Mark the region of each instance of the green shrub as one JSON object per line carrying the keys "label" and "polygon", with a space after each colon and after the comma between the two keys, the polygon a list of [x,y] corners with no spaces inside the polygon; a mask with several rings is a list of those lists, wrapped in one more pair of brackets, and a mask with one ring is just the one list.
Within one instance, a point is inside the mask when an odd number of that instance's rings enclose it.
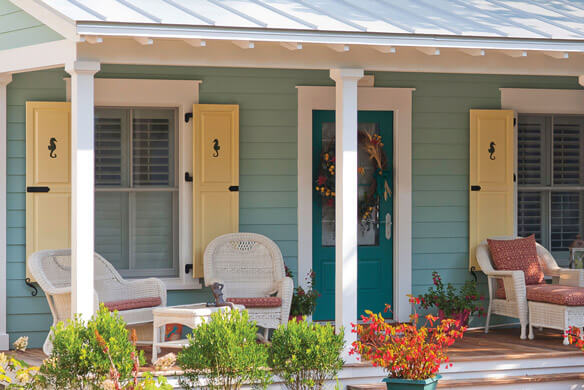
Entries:
{"label": "green shrub", "polygon": [[267,368],[267,346],[256,343],[256,334],[257,328],[254,322],[249,322],[248,311],[229,310],[212,313],[210,321],[195,328],[189,337],[189,345],[178,354],[177,363],[185,372],[180,379],[181,386],[190,389],[201,387],[211,389],[240,389],[243,384],[249,384],[256,388],[266,388],[271,381],[271,374]]}
{"label": "green shrub", "polygon": [[290,321],[287,326],[281,326],[273,332],[272,342],[269,352],[269,363],[275,373],[281,377],[288,389],[296,390],[323,389],[326,381],[334,379],[342,368],[343,362],[341,355],[345,344],[343,332],[335,333],[335,328],[331,325],[322,325],[305,321]]}
{"label": "green shrub", "polygon": [[[141,365],[144,361],[143,352],[138,353],[130,338],[125,322],[117,312],[111,313],[101,304],[99,311],[86,323],[78,318],[59,323],[52,328],[53,334],[51,338],[53,345],[53,350],[50,357],[43,364],[35,380],[37,386],[45,388],[70,389],[102,389],[102,383],[110,378],[110,371],[113,365],[119,376],[119,381],[122,385],[126,385],[133,379],[132,375],[135,362]],[[107,344],[107,353],[99,342]],[[104,341],[98,340],[100,336]]]}

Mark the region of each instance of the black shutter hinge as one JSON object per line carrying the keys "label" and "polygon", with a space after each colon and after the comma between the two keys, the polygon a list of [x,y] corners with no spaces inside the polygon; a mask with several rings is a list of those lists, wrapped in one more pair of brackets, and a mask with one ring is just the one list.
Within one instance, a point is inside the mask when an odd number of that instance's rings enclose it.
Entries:
{"label": "black shutter hinge", "polygon": [[193,267],[193,264],[186,264],[185,267],[185,273],[188,274],[192,271]]}
{"label": "black shutter hinge", "polygon": [[193,118],[193,113],[185,113],[184,120],[185,118],[185,123],[188,123],[191,118]]}
{"label": "black shutter hinge", "polygon": [[230,186],[229,189],[229,191],[234,192],[240,191],[239,190],[239,186]]}
{"label": "black shutter hinge", "polygon": [[471,191],[479,191],[481,190],[481,186],[477,185],[472,185],[471,187]]}
{"label": "black shutter hinge", "polygon": [[185,181],[188,182],[193,182],[193,177],[189,172],[185,172]]}
{"label": "black shutter hinge", "polygon": [[515,172],[513,175],[513,182],[515,183],[517,181]]}
{"label": "black shutter hinge", "polygon": [[517,124],[517,119],[515,116],[513,119],[513,126],[515,127]]}
{"label": "black shutter hinge", "polygon": [[27,192],[32,193],[45,193],[50,191],[50,188],[46,186],[30,186],[26,188]]}

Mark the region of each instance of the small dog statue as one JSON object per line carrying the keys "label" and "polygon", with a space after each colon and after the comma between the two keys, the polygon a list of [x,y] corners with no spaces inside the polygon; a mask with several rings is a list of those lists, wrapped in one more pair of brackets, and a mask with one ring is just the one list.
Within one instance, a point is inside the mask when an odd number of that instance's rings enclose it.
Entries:
{"label": "small dog statue", "polygon": [[215,306],[218,307],[223,307],[228,306],[232,308],[233,310],[234,306],[234,303],[225,301],[223,293],[224,284],[223,284],[216,282],[211,286],[211,290],[215,299]]}

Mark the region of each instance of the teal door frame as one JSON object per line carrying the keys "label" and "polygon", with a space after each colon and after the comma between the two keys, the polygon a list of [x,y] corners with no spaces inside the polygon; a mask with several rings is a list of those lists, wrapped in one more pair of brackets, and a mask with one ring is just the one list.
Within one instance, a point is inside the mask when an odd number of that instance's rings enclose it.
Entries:
{"label": "teal door frame", "polygon": [[[358,283],[358,316],[364,313],[365,308],[375,311],[382,311],[385,304],[393,304],[393,231],[386,237],[386,228],[392,229],[392,225],[387,226],[384,222],[386,213],[393,219],[393,196],[389,200],[380,202],[378,241],[377,245],[367,246],[359,246],[358,253],[359,260]],[[312,317],[316,320],[334,320],[334,314],[335,274],[334,276],[335,252],[334,246],[322,246],[322,227],[321,223],[322,211],[320,195],[313,190],[312,234],[313,238],[313,268],[316,273],[316,280],[315,287],[321,294],[316,311]],[[358,122],[372,122],[378,124],[380,133],[383,137],[384,149],[388,159],[388,170],[392,173],[393,157],[393,111],[358,111]],[[322,124],[328,122],[335,122],[335,112],[331,110],[313,110],[313,177],[317,177],[322,150]],[[391,176],[388,184],[393,190],[393,177]]]}

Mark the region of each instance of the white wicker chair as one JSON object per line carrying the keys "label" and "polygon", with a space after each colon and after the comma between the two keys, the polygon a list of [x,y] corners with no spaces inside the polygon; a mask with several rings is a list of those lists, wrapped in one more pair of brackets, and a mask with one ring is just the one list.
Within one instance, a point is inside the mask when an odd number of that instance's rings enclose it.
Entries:
{"label": "white wicker chair", "polygon": [[[29,259],[29,270],[36,281],[44,291],[52,313],[54,325],[71,317],[71,249],[61,249],[59,250],[43,250],[32,254]],[[131,280],[124,280],[114,267],[99,254],[95,253],[94,258],[94,306],[97,310],[99,302],[107,302],[138,298],[159,297],[161,301],[160,306],[166,306],[167,295],[165,285],[160,279],[154,278]],[[122,311],[118,312],[129,326],[145,324],[153,321],[152,308],[141,308]],[[51,333],[49,333],[43,347],[45,354],[49,355],[52,349],[52,344],[50,340]]]}
{"label": "white wicker chair", "polygon": [[245,298],[266,297],[274,295],[282,299],[282,307],[266,308],[248,308],[250,318],[266,330],[275,328],[288,321],[294,285],[291,278],[285,276],[285,271],[283,259],[280,249],[273,241],[262,235],[251,233],[232,233],[217,237],[209,243],[204,254],[204,270],[206,286],[211,286],[216,282],[224,284],[224,298]]}
{"label": "white wicker chair", "polygon": [[[486,274],[488,279],[489,303],[485,327],[485,333],[488,333],[491,315],[496,314],[519,319],[521,326],[521,339],[526,339],[526,329],[528,322],[528,307],[525,281],[523,271],[494,270],[491,256],[486,239],[478,245],[476,251],[476,257],[482,271]],[[537,253],[542,263],[544,274],[552,277],[552,282],[572,286],[584,286],[584,270],[560,268],[555,260],[548,250],[538,243],[536,243]],[[497,285],[496,280],[499,279],[503,281],[505,293],[505,299],[500,299],[495,296]],[[512,239],[515,237],[495,237],[493,239]]]}

